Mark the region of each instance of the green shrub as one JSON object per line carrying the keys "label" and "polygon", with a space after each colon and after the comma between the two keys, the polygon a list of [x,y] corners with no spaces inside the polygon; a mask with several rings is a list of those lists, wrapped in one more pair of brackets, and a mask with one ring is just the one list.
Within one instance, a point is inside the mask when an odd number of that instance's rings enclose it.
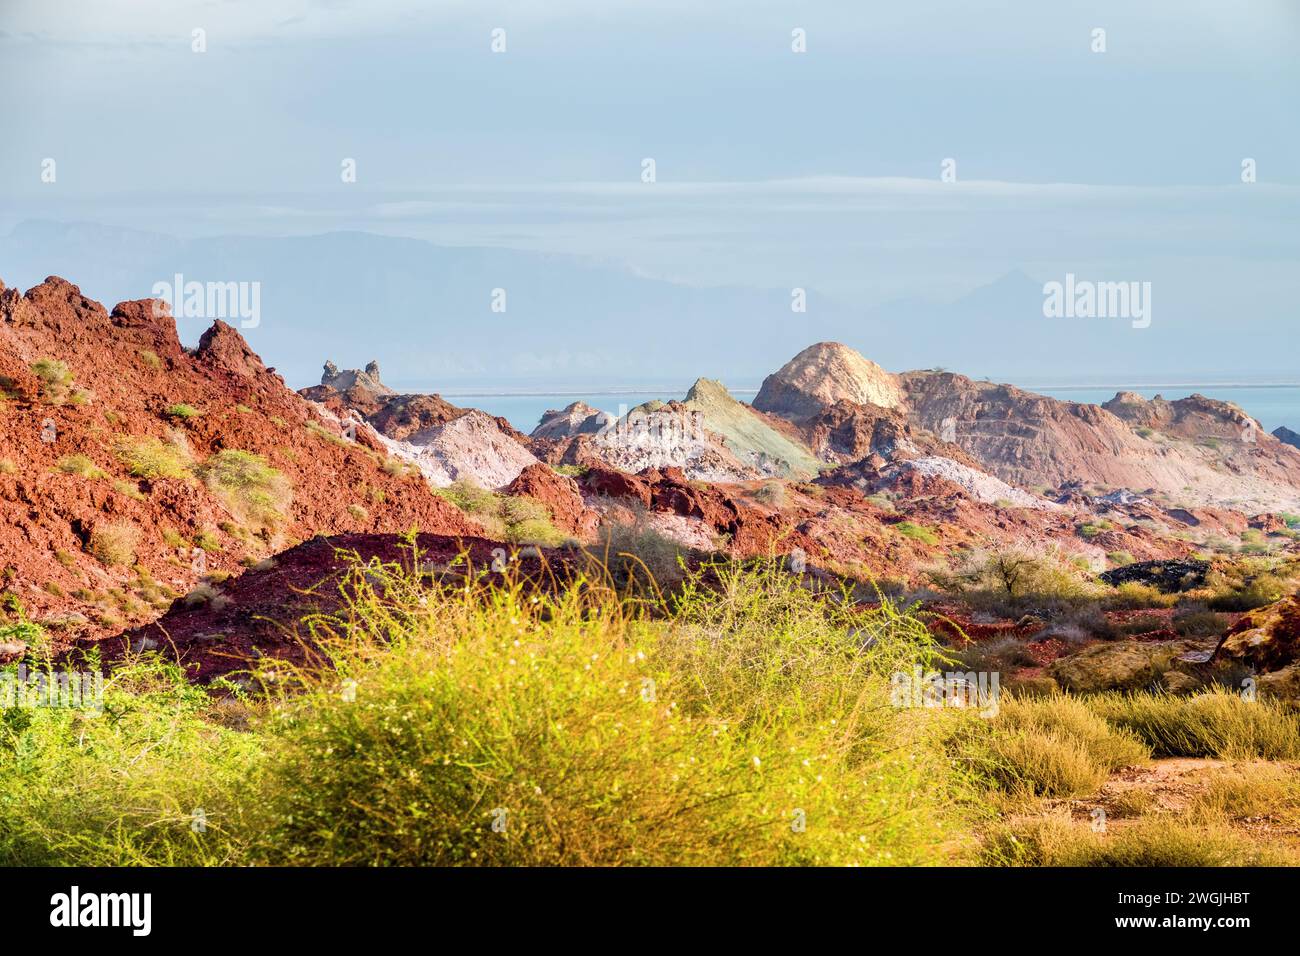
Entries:
{"label": "green shrub", "polygon": [[563,543],[568,537],[553,526],[549,509],[541,502],[525,496],[505,496],[481,487],[463,478],[444,488],[434,489],[436,493],[447,500],[482,526],[486,536],[516,544],[530,544],[544,546],[556,546]]}
{"label": "green shrub", "polygon": [[73,475],[87,479],[98,479],[107,477],[106,473],[96,465],[90,458],[83,454],[76,454],[62,457],[57,464],[58,470],[63,473]]}
{"label": "green shrub", "polygon": [[1075,867],[1188,867],[1276,865],[1296,862],[1293,854],[1256,844],[1243,835],[1222,827],[1190,826],[1178,820],[1159,817],[1144,818],[1123,827],[1116,827],[1105,833],[1093,832],[1088,824],[1074,823],[1063,815],[1020,822],[998,828],[985,847],[985,860],[995,865]]}
{"label": "green shrub", "polygon": [[926,526],[909,521],[903,521],[893,526],[898,533],[929,545],[937,545],[940,540],[934,530]]}
{"label": "green shrub", "polygon": [[149,367],[156,370],[161,368],[162,364],[161,360],[157,354],[151,350],[145,349],[138,353],[142,361]]}
{"label": "green shrub", "polygon": [[1113,770],[1148,761],[1148,750],[1134,734],[1114,728],[1075,698],[1059,695],[1042,698],[1003,697],[984,746],[984,761],[987,772],[998,787],[1016,795],[1063,797],[1083,795],[1096,791]]}
{"label": "green shrub", "polygon": [[43,358],[31,364],[30,371],[42,384],[43,396],[46,400],[58,403],[66,400],[72,389],[74,378],[67,364],[59,360]]}
{"label": "green shrub", "polygon": [[941,830],[960,782],[931,739],[911,737],[887,701],[887,684],[879,669],[896,661],[891,639],[898,633],[910,659],[924,629],[879,620],[880,660],[836,622],[843,612],[802,592],[787,575],[742,570],[725,582],[722,602],[685,597],[678,626],[630,620],[602,600],[593,605],[579,588],[535,604],[513,591],[497,591],[489,601],[451,591],[422,608],[414,581],[372,564],[350,582],[353,598],[345,614],[315,622],[344,679],[356,681],[351,703],[333,679],[295,698],[270,770],[271,861],[334,864],[606,865],[665,864],[916,863],[944,859]]}
{"label": "green shrub", "polygon": [[[260,760],[263,742],[258,736],[225,728],[211,718],[218,706],[205,690],[191,685],[181,667],[152,656],[112,669],[104,680],[103,705],[111,719],[84,708],[52,707],[0,709],[0,863],[9,866],[93,865],[98,866],[227,864],[245,859],[235,853],[249,841],[243,816],[257,804],[247,799],[249,781]],[[94,658],[81,667],[97,672],[103,670]]]}
{"label": "green shrub", "polygon": [[677,619],[647,616],[591,578],[539,595],[512,579],[491,587],[478,577],[430,581],[415,553],[407,563],[355,562],[343,584],[344,608],[304,625],[334,668],[298,670],[267,660],[259,674],[270,697],[264,704],[239,692],[221,699],[188,684],[180,667],[148,654],[114,670],[104,696],[112,721],[64,709],[0,711],[0,864],[285,864],[636,865],[924,864],[960,861],[976,850],[966,825],[976,810],[972,783],[947,755],[948,740],[966,718],[957,712],[914,713],[890,707],[888,673],[902,664],[929,662],[933,647],[924,623],[892,604],[863,612],[810,593],[775,563],[714,570],[693,579],[674,608]]}
{"label": "green shrub", "polygon": [[198,471],[206,483],[223,501],[234,516],[242,521],[259,529],[273,528],[284,521],[292,501],[292,489],[287,477],[269,465],[263,457],[246,451],[226,449],[209,458]]}
{"label": "green shrub", "polygon": [[1146,743],[1155,755],[1165,757],[1217,757],[1231,759],[1264,759],[1287,760],[1300,759],[1300,715],[1278,702],[1261,699],[1250,700],[1223,688],[1188,697],[1151,693],[1107,694],[1088,697],[1087,707],[1116,727],[1131,732]]}
{"label": "green shrub", "polygon": [[188,474],[191,460],[187,450],[180,443],[166,442],[151,436],[140,437],[124,436],[115,441],[114,452],[131,476],[144,479],[181,478]]}
{"label": "green shrub", "polygon": [[140,531],[135,525],[124,522],[98,524],[91,533],[89,539],[89,552],[102,563],[109,566],[124,565],[128,566],[135,563],[135,554],[140,538]]}
{"label": "green shrub", "polygon": [[176,403],[168,406],[164,412],[167,416],[184,420],[192,419],[197,417],[201,414],[199,410],[190,405],[182,403]]}

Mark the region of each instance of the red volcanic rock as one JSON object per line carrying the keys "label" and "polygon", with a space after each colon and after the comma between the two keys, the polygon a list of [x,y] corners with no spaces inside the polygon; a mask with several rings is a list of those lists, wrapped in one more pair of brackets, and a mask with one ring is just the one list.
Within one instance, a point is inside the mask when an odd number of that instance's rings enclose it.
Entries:
{"label": "red volcanic rock", "polygon": [[[160,653],[181,663],[192,680],[204,682],[222,674],[248,669],[264,658],[301,662],[313,654],[310,633],[299,623],[306,614],[330,614],[343,605],[339,585],[356,558],[363,563],[373,559],[410,568],[413,556],[407,542],[395,535],[349,534],[330,537],[315,537],[215,586],[216,593],[201,601],[176,600],[161,618],[100,643],[107,660],[120,659],[129,647],[156,646]],[[421,568],[428,573],[449,573],[448,562],[464,553],[474,568],[490,569],[497,544],[480,538],[420,534],[416,540]],[[562,552],[547,552],[544,572],[541,557],[522,553],[511,570],[542,588],[556,582],[555,571],[566,568]]]}
{"label": "red volcanic rock", "polygon": [[1281,515],[1274,513],[1262,513],[1251,518],[1248,523],[1250,528],[1260,530],[1268,534],[1278,534],[1286,532],[1289,528],[1287,522]]}
{"label": "red volcanic rock", "polygon": [[[326,361],[321,384],[302,389],[299,394],[308,400],[321,403],[338,416],[347,418],[352,411],[386,437],[401,441],[437,426],[446,424],[465,415],[473,409],[457,407],[436,394],[399,394],[381,383],[378,362],[371,361],[364,370],[339,370],[333,363]],[[500,430],[524,447],[532,450],[530,439],[512,426],[503,416],[491,416]]]}
{"label": "red volcanic rock", "polygon": [[590,494],[599,496],[624,499],[628,498],[638,500],[645,508],[652,504],[652,480],[648,477],[628,474],[608,468],[592,467],[582,476],[582,486]]}
{"label": "red volcanic rock", "polygon": [[575,480],[559,474],[541,462],[527,466],[506,488],[505,492],[510,495],[530,497],[546,505],[557,528],[584,540],[591,538],[599,522],[599,516],[585,505]]}
{"label": "red volcanic rock", "polygon": [[[314,534],[363,531],[396,533],[413,527],[449,535],[478,533],[477,527],[416,477],[384,466],[385,460],[359,428],[357,443],[340,436],[338,425],[286,387],[229,324],[215,323],[192,353],[181,348],[173,320],[151,300],[123,302],[109,312],[63,279],[51,278],[23,295],[12,289],[0,290],[0,390],[9,396],[0,409],[0,568],[32,619],[49,624],[56,643],[121,631],[121,609],[103,595],[115,592],[127,595],[130,618],[150,617],[166,595],[189,592],[205,572],[236,572],[242,559],[255,560]],[[277,519],[252,523],[204,479],[200,465],[224,449],[258,455],[282,476],[291,494]],[[132,475],[118,450],[148,440],[190,463],[179,478]],[[92,533],[113,526],[133,540],[134,562],[107,565],[92,555]],[[53,362],[65,363],[66,375],[49,376]],[[168,411],[182,403],[194,411],[183,417]],[[47,381],[33,373],[33,364],[43,361]],[[194,546],[201,540],[207,550],[198,558]]]}

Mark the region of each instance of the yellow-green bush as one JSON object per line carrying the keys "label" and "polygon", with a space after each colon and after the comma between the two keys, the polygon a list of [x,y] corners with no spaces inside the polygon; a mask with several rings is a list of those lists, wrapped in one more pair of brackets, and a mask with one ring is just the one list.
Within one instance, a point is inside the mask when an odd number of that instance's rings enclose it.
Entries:
{"label": "yellow-green bush", "polygon": [[1107,694],[1086,698],[1088,708],[1114,726],[1131,732],[1148,745],[1156,756],[1222,757],[1232,759],[1300,759],[1300,716],[1283,704],[1265,699],[1248,699],[1225,689],[1217,689],[1190,697],[1153,693]]}
{"label": "yellow-green bush", "polygon": [[269,465],[263,457],[246,451],[231,449],[225,449],[212,456],[200,467],[199,472],[207,484],[222,500],[235,517],[259,530],[273,528],[284,521],[293,496],[291,484],[283,474]]}
{"label": "yellow-green bush", "polygon": [[1095,792],[1114,769],[1146,762],[1150,757],[1147,749],[1134,734],[1112,727],[1076,698],[1059,695],[1037,698],[1001,697],[998,714],[990,721],[981,759],[989,776],[1003,790],[1019,796],[1069,797]]}
{"label": "yellow-green bush", "polygon": [[191,461],[187,450],[181,444],[165,442],[152,436],[139,437],[123,436],[115,442],[114,451],[119,460],[126,466],[128,473],[134,477],[149,479],[184,477],[188,472]]}
{"label": "yellow-green bush", "polygon": [[[265,661],[259,675],[270,696],[261,701],[217,700],[150,656],[119,669],[108,698],[115,720],[51,711],[8,713],[0,723],[0,863],[589,864],[925,864],[971,859],[975,785],[949,757],[946,744],[970,716],[954,711],[900,710],[890,706],[888,673],[903,664],[929,662],[933,649],[923,623],[893,605],[860,614],[802,589],[792,575],[763,566],[711,570],[721,589],[707,600],[702,576],[687,583],[668,618],[643,613],[639,603],[618,598],[602,579],[580,579],[545,596],[513,582],[489,587],[476,575],[434,583],[415,572],[419,557],[402,564],[359,563],[343,584],[343,609],[305,623],[334,667],[322,669]],[[203,810],[206,830],[192,829],[195,809]]]}

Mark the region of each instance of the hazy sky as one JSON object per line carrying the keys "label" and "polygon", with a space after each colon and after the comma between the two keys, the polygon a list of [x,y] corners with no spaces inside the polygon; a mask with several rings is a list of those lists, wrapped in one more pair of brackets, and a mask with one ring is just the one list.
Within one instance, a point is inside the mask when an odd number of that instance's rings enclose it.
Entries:
{"label": "hazy sky", "polygon": [[[955,299],[1016,269],[1042,282],[1073,273],[1104,281],[1152,281],[1155,323],[1222,323],[1226,335],[1262,335],[1295,318],[1300,291],[1300,4],[1293,0],[933,3],[583,0],[412,2],[405,0],[176,0],[163,4],[107,0],[0,0],[0,113],[6,120],[0,160],[0,230],[26,219],[86,220],[181,235],[313,233],[341,229],[595,257],[685,284],[815,288],[863,311],[903,297]],[[1213,363],[1200,336],[1188,365]],[[956,161],[957,182],[940,182],[941,162]],[[656,160],[657,183],[640,181],[646,157]],[[1256,161],[1257,183],[1241,183],[1245,158]],[[356,183],[339,178],[344,158],[356,161]],[[806,53],[791,51],[794,29],[806,31]],[[58,163],[55,183],[40,178],[47,157]],[[505,30],[505,53],[491,50],[494,29]],[[1274,367],[1291,359],[1260,343]],[[1105,30],[1105,52],[1093,52],[1095,29]],[[207,52],[193,52],[194,30],[202,30]],[[716,320],[744,329],[743,315]]]}

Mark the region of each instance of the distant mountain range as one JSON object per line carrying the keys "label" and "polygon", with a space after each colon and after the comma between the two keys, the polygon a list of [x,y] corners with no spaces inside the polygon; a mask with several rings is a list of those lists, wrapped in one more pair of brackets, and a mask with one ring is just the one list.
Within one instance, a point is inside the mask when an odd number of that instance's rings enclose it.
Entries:
{"label": "distant mountain range", "polygon": [[[628,268],[571,257],[491,248],[439,246],[420,240],[349,231],[297,237],[214,237],[190,239],[92,224],[26,221],[0,239],[0,280],[24,290],[50,275],[76,276],[85,294],[108,303],[150,296],[154,285],[182,274],[186,280],[261,282],[261,323],[241,330],[253,347],[298,387],[315,383],[325,358],[353,367],[377,357],[391,382],[410,388],[540,389],[677,386],[703,375],[735,385],[751,385],[812,338],[844,341],[890,370],[942,366],[979,378],[1021,382],[1079,382],[1103,376],[1111,383],[1158,377],[1181,380],[1258,380],[1287,359],[1260,353],[1269,333],[1236,336],[1226,323],[1192,325],[1161,309],[1160,290],[1155,289],[1152,327],[1138,330],[1122,319],[1045,319],[1041,281],[1017,269],[951,302],[916,296],[860,310],[808,289],[807,312],[791,311],[791,289],[688,286],[637,274]],[[181,340],[192,343],[210,322],[205,319],[180,319]],[[1187,355],[1214,355],[1223,363],[1216,369],[1185,368]],[[505,312],[493,311],[494,295],[504,289]]]}

